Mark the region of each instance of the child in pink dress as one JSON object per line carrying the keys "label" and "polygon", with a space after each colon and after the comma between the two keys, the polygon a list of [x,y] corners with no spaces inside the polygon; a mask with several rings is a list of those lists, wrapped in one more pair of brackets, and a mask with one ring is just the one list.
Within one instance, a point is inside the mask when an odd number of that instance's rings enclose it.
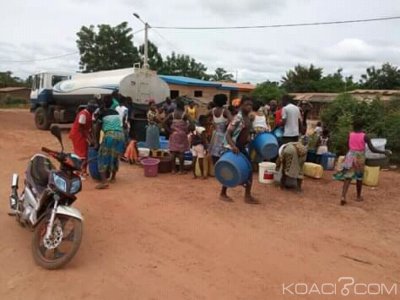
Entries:
{"label": "child in pink dress", "polygon": [[339,179],[344,179],[344,183],[343,187],[341,200],[340,204],[343,205],[347,204],[346,199],[347,193],[351,182],[354,178],[356,181],[357,197],[357,201],[364,201],[361,195],[362,191],[362,183],[364,172],[366,143],[372,152],[388,155],[392,155],[390,150],[382,151],[379,150],[374,147],[370,139],[363,130],[364,125],[362,120],[356,119],[353,123],[353,132],[351,132],[349,136],[348,143],[349,150],[345,158],[343,169],[340,175],[338,175],[342,178],[335,177]]}

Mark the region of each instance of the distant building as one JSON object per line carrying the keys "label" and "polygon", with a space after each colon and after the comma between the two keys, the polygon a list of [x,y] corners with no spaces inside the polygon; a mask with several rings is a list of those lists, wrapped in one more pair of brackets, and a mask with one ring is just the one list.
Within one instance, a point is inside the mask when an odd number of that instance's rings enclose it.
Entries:
{"label": "distant building", "polygon": [[4,88],[0,88],[0,102],[4,102],[7,99],[12,99],[25,100],[28,104],[30,97],[30,93],[31,89],[26,87],[6,87]]}
{"label": "distant building", "polygon": [[[311,93],[289,93],[294,98],[295,102],[306,101],[312,104],[313,108],[310,114],[310,119],[319,119],[321,112],[326,105],[335,100],[339,93]],[[400,97],[400,90],[370,90],[359,89],[348,92],[351,96],[360,101],[371,101],[377,98],[385,102],[389,101],[395,97]]]}
{"label": "distant building", "polygon": [[240,97],[246,94],[250,94],[255,87],[254,85],[248,84],[220,82],[215,82],[203,80],[181,76],[159,75],[169,86],[171,99],[183,96],[196,99],[202,103],[207,104],[211,101],[216,94],[226,94],[229,100],[231,100]]}
{"label": "distant building", "polygon": [[374,90],[358,89],[350,92],[349,93],[356,99],[365,101],[372,100],[376,99],[377,97],[381,100],[384,101],[388,101],[394,98],[395,97],[400,97],[400,90]]}

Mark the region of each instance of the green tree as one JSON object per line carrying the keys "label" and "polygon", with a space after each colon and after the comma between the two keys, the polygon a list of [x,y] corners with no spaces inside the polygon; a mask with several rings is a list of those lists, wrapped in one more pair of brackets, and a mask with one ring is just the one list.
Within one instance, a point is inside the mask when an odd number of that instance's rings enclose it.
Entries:
{"label": "green tree", "polygon": [[373,66],[367,69],[365,74],[361,75],[360,84],[362,88],[369,89],[400,89],[400,70],[399,68],[388,63],[385,63],[378,69]]}
{"label": "green tree", "polygon": [[353,82],[353,78],[352,76],[346,77],[343,76],[342,71],[344,71],[340,68],[334,73],[323,77],[318,81],[315,84],[316,90],[317,92],[338,93],[349,91],[356,89],[358,86],[357,84]]}
{"label": "green tree", "polygon": [[22,86],[24,85],[24,81],[20,78],[12,75],[14,74],[10,71],[6,71],[4,72],[0,72],[0,87],[11,87]]}
{"label": "green tree", "polygon": [[[162,70],[163,66],[163,60],[162,56],[159,52],[157,46],[150,41],[148,43],[148,62],[150,69],[158,71]],[[142,55],[141,60],[142,65],[144,62],[144,44],[139,47],[139,53]]]}
{"label": "green tree", "polygon": [[103,70],[110,70],[114,69],[132,67],[135,62],[140,62],[140,59],[137,48],[133,45],[132,38],[133,38],[132,29],[128,27],[127,21],[113,27],[107,24],[97,25],[97,32],[92,24],[90,27],[83,26],[77,34],[78,37],[77,44],[80,54],[80,69],[84,72],[91,72]]}
{"label": "green tree", "polygon": [[223,81],[234,82],[234,78],[233,74],[229,73],[223,68],[216,68],[213,75],[211,75],[210,79],[214,81]]}
{"label": "green tree", "polygon": [[160,74],[169,75],[173,75],[190,77],[194,78],[208,80],[210,76],[206,73],[207,69],[204,64],[198,62],[193,58],[187,55],[176,54],[174,51],[172,54],[166,57],[164,61],[163,66],[159,72]]}
{"label": "green tree", "polygon": [[322,68],[316,68],[312,63],[309,67],[298,64],[293,70],[289,70],[283,78],[282,76],[282,86],[286,91],[291,92],[318,92],[317,82],[322,79]]}
{"label": "green tree", "polygon": [[254,97],[265,103],[269,102],[271,100],[280,100],[281,98],[285,93],[285,91],[280,87],[278,82],[265,81],[265,82],[258,84],[257,85],[255,89],[253,90],[252,95]]}

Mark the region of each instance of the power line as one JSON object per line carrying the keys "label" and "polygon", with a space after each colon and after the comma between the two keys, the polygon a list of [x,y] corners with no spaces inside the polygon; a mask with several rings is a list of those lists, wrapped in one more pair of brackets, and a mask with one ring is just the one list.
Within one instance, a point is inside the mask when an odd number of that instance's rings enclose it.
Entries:
{"label": "power line", "polygon": [[236,26],[226,26],[204,27],[191,27],[169,26],[152,26],[152,28],[161,29],[188,30],[223,30],[246,29],[258,29],[269,28],[292,27],[316,26],[327,25],[343,24],[356,23],[362,23],[371,22],[384,21],[395,20],[400,19],[400,16],[393,16],[391,17],[384,17],[364,19],[345,20],[339,21],[316,22],[306,23],[279,24],[263,25]]}
{"label": "power line", "polygon": [[49,57],[37,59],[25,60],[0,60],[0,62],[5,63],[26,63],[30,62],[43,61],[55,59],[64,57],[74,55],[80,53],[77,51],[75,52],[73,52],[60,55]]}

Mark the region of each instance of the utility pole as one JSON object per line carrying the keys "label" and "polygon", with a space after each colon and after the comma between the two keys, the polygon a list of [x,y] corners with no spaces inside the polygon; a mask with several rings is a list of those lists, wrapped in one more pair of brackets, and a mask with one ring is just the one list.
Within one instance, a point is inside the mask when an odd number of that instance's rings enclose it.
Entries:
{"label": "utility pole", "polygon": [[133,13],[134,18],[135,17],[145,25],[144,31],[145,31],[144,51],[144,61],[143,68],[149,69],[148,58],[148,30],[150,29],[150,25],[146,22],[143,21],[137,13]]}
{"label": "utility pole", "polygon": [[150,27],[148,23],[146,21],[145,26],[145,35],[144,52],[144,68],[149,68],[148,61],[148,31]]}

